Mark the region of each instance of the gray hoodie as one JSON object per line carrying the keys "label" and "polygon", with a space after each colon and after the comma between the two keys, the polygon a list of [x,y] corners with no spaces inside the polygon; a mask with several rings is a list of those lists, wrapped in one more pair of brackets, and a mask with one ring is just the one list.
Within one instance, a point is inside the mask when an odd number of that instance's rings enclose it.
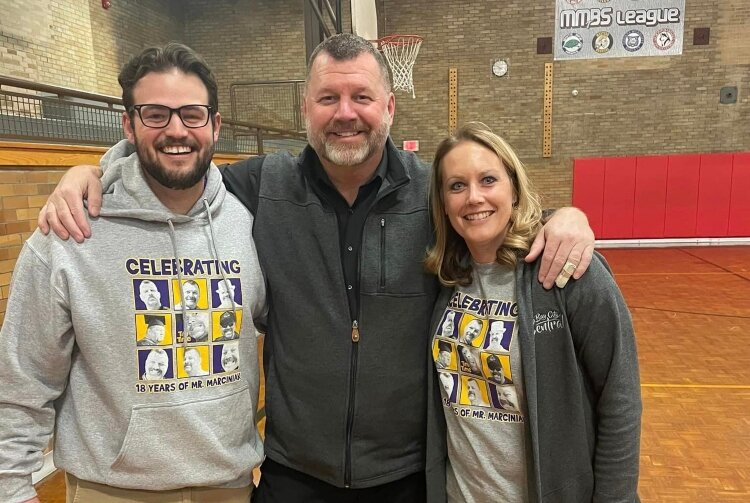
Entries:
{"label": "gray hoodie", "polygon": [[[42,466],[42,454],[54,429],[54,464],[83,480],[120,487],[161,490],[193,486],[244,487],[251,482],[251,470],[261,462],[264,450],[256,426],[259,378],[254,320],[265,316],[265,287],[251,235],[252,216],[225,188],[213,163],[207,175],[203,196],[186,216],[173,214],[151,192],[130,145],[123,140],[102,157],[104,195],[101,217],[92,220],[92,237],[81,245],[35,232],[26,243],[16,263],[0,343],[0,502],[13,503],[34,497],[30,474]],[[238,341],[223,342],[220,318],[225,311],[233,311]],[[183,303],[178,275],[185,281],[193,279],[200,293],[194,303],[187,292]]]}

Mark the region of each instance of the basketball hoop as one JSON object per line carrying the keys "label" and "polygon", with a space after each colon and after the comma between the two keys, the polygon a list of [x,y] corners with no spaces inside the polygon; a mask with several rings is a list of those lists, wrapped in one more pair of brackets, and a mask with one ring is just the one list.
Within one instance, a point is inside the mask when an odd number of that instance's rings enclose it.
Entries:
{"label": "basketball hoop", "polygon": [[377,40],[378,49],[382,51],[391,69],[394,90],[405,91],[411,91],[413,98],[415,98],[412,71],[416,59],[423,39],[423,37],[415,35],[390,35]]}

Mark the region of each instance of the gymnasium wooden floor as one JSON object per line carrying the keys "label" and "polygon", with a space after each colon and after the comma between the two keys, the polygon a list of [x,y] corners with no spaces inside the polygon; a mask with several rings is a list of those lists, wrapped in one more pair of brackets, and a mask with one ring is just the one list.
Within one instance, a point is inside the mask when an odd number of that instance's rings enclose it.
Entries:
{"label": "gymnasium wooden floor", "polygon": [[[692,502],[750,502],[750,246],[738,247],[703,247],[601,250],[612,267],[632,313],[637,334],[644,407],[641,455],[640,495],[643,502],[687,503]],[[38,487],[42,503],[64,503],[64,491],[60,476],[52,476]]]}

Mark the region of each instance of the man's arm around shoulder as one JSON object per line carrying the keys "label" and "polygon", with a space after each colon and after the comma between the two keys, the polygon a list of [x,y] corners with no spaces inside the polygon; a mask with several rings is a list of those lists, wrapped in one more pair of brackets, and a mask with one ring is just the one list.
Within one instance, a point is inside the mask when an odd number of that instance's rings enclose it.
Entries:
{"label": "man's arm around shoulder", "polygon": [[102,188],[100,178],[103,172],[98,166],[88,165],[81,165],[70,168],[62,178],[39,213],[37,223],[40,230],[46,235],[51,228],[60,239],[67,240],[70,236],[78,243],[91,236],[91,231],[83,201],[88,200],[88,216],[97,217],[101,208],[102,194]]}

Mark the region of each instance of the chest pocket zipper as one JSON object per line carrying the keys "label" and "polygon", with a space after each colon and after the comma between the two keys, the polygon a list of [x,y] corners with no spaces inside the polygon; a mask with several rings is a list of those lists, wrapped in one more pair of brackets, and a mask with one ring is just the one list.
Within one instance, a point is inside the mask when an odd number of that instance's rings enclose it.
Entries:
{"label": "chest pocket zipper", "polygon": [[385,218],[381,218],[380,221],[380,274],[379,289],[381,292],[385,291],[386,265],[386,254],[385,249],[386,243],[385,222]]}

